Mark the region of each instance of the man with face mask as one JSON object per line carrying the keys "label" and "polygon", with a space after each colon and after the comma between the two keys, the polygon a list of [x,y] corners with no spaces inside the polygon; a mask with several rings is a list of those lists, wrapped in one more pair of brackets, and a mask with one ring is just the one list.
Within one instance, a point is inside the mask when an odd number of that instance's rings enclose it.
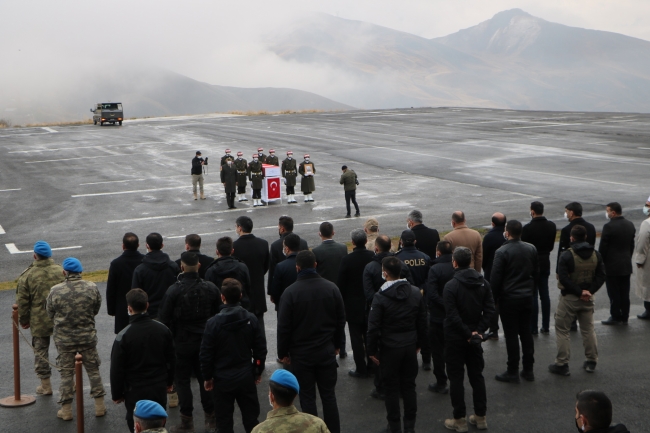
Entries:
{"label": "man with face mask", "polygon": [[207,158],[202,158],[200,151],[196,151],[196,155],[192,160],[192,166],[191,170],[193,189],[193,196],[194,200],[197,200],[197,184],[198,182],[200,193],[200,197],[203,201],[205,199],[204,192],[204,179],[203,172],[204,166],[208,166]]}
{"label": "man with face mask", "polygon": [[268,165],[279,166],[279,162],[278,158],[275,154],[275,150],[270,148],[269,153],[269,154],[265,159],[264,163]]}
{"label": "man with face mask", "polygon": [[585,432],[596,433],[629,433],[629,430],[622,424],[610,425],[612,421],[612,404],[609,398],[603,392],[591,390],[586,390],[578,393],[576,397],[575,414],[575,422],[576,428],[579,433]]}
{"label": "man with face mask", "polygon": [[264,148],[260,147],[258,149],[257,157],[259,161],[259,162],[264,163],[266,162],[266,156],[263,152]]}
{"label": "man with face mask", "polygon": [[253,154],[253,158],[248,167],[249,178],[253,192],[252,196],[254,203],[254,207],[263,206],[261,198],[261,190],[263,186],[264,173],[262,167],[262,161],[258,158],[258,154]]}
{"label": "man with face mask", "polygon": [[646,218],[641,224],[639,231],[639,236],[636,242],[633,259],[637,269],[637,295],[644,300],[645,311],[636,317],[642,320],[650,320],[650,263],[646,260],[650,253],[650,196],[642,209],[643,213]]}
{"label": "man with face mask", "polygon": [[237,179],[237,169],[233,163],[233,159],[227,159],[225,165],[222,165],[220,174],[221,180],[225,190],[228,209],[236,209],[234,202],[236,190],[238,184]]}
{"label": "man with face mask", "polygon": [[587,235],[586,242],[590,245],[595,246],[596,238],[596,231],[594,226],[586,221],[582,218],[583,210],[582,205],[577,202],[571,202],[565,206],[564,218],[569,221],[569,224],[562,228],[559,241],[558,260],[559,264],[559,258],[563,252],[569,249],[571,243],[570,236],[571,229],[576,225],[582,225],[587,231]]}
{"label": "man with face mask", "polygon": [[[492,229],[484,236],[482,244],[483,250],[483,267],[485,279],[489,282],[490,280],[495,253],[506,241],[504,236],[505,226],[507,219],[504,214],[498,212],[493,214],[491,219]],[[497,314],[494,314],[487,338],[494,340],[498,340],[499,320],[498,309],[498,305],[496,305]]]}
{"label": "man with face mask", "polygon": [[305,153],[304,157],[304,161],[300,163],[299,168],[299,172],[302,176],[301,183],[301,189],[305,197],[304,202],[313,202],[314,200],[312,194],[315,190],[314,176],[316,173],[315,165],[310,159],[310,155]]}
{"label": "man with face mask", "polygon": [[237,159],[235,159],[234,164],[237,171],[237,188],[238,200],[239,202],[248,201],[245,194],[248,174],[248,164],[247,160],[243,158],[243,154],[241,151],[237,153]]}
{"label": "man with face mask", "polygon": [[282,175],[286,188],[286,193],[289,204],[297,203],[294,196],[295,192],[295,188],[297,176],[297,164],[295,159],[293,159],[293,152],[288,150],[287,154],[287,158],[283,160],[281,165]]}
{"label": "man with face mask", "polygon": [[233,161],[234,161],[235,158],[233,157],[231,153],[231,149],[225,149],[225,155],[221,157],[221,161],[220,165],[223,166],[227,163],[228,160]]}
{"label": "man with face mask", "polygon": [[271,302],[275,304],[275,309],[277,313],[280,304],[280,300],[284,290],[296,281],[297,275],[295,262],[297,253],[300,251],[300,237],[293,232],[283,238],[283,253],[285,260],[278,264],[275,269],[274,275],[268,290]]}

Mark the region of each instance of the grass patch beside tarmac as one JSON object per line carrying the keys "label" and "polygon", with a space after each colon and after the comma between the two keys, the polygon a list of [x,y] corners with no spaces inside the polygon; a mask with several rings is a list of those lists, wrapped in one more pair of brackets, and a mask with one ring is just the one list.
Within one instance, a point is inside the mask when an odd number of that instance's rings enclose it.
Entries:
{"label": "grass patch beside tarmac", "polygon": [[[107,281],[108,274],[108,270],[101,270],[97,271],[91,271],[82,273],[82,278],[87,281],[98,283],[102,283]],[[12,280],[14,281],[0,282],[0,291],[16,290],[16,286],[17,280]]]}

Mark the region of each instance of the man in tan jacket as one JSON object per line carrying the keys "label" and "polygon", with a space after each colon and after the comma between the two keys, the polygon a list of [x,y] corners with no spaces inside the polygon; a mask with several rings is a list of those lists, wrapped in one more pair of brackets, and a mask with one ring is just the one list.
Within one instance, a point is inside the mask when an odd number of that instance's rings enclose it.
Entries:
{"label": "man in tan jacket", "polygon": [[482,238],[478,231],[471,229],[467,227],[464,212],[460,211],[455,211],[452,215],[452,219],[451,224],[454,230],[444,236],[443,240],[451,243],[452,250],[458,247],[465,247],[470,249],[472,253],[472,262],[470,266],[480,273],[482,268],[483,251],[482,248]]}

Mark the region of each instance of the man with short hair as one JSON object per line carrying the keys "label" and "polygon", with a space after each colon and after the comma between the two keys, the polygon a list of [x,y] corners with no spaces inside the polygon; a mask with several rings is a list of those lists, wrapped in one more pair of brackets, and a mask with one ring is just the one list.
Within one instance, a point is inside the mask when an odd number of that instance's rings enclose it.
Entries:
{"label": "man with short hair", "polygon": [[205,200],[204,191],[204,185],[203,166],[208,165],[207,158],[203,159],[200,151],[196,151],[196,156],[192,160],[192,165],[191,170],[193,190],[193,196],[194,200],[197,200],[197,183],[199,184],[200,196],[201,200]]}
{"label": "man with short hair", "polygon": [[52,252],[48,243],[44,241],[37,241],[34,246],[33,262],[20,276],[17,281],[16,300],[18,307],[19,323],[23,329],[30,329],[35,358],[34,362],[36,375],[40,379],[40,383],[35,392],[40,395],[52,395],[51,378],[51,370],[49,362],[49,356],[50,338],[53,332],[53,324],[46,310],[46,301],[52,287],[64,281],[63,269],[52,260]]}
{"label": "man with short hair", "polygon": [[229,237],[222,237],[217,240],[216,247],[216,252],[217,258],[209,264],[205,275],[205,280],[212,282],[219,289],[226,278],[236,278],[242,285],[243,291],[241,305],[249,311],[252,311],[251,294],[251,281],[248,268],[242,260],[234,256],[233,240]]}
{"label": "man with short hair", "polygon": [[125,295],[129,316],[129,324],[118,333],[113,344],[111,355],[110,377],[112,400],[117,404],[124,402],[126,410],[126,420],[130,431],[134,432],[134,410],[138,402],[144,399],[153,401],[165,408],[167,401],[167,394],[173,387],[176,360],[172,333],[166,326],[150,317],[147,311],[149,305],[147,293],[141,289],[132,289]]}
{"label": "man with short hair", "polygon": [[603,226],[599,248],[605,267],[607,292],[610,302],[610,317],[600,322],[605,325],[626,325],[628,322],[630,306],[630,279],[632,272],[632,257],[636,230],[633,223],[625,219],[622,214],[622,206],[615,201],[606,205],[606,216],[610,221]]}
{"label": "man with short hair", "polygon": [[237,171],[237,193],[239,202],[248,201],[246,197],[246,191],[248,171],[248,164],[247,160],[243,158],[243,152],[237,151],[237,157],[233,163]]}
{"label": "man with short hair", "polygon": [[236,401],[241,412],[244,429],[248,433],[257,425],[260,408],[256,386],[261,380],[261,375],[264,369],[267,352],[266,338],[255,315],[245,310],[239,303],[242,295],[241,284],[236,279],[224,279],[221,290],[221,298],[224,304],[220,307],[220,311],[207,322],[200,350],[200,364],[205,390],[212,391],[215,407],[217,432],[222,433],[233,433],[234,402]]}
{"label": "man with short hair", "polygon": [[205,415],[205,427],[207,431],[214,431],[216,427],[213,402],[210,393],[204,389],[200,367],[199,354],[204,331],[208,320],[217,313],[222,302],[219,290],[212,282],[203,280],[198,276],[201,265],[198,255],[192,252],[187,251],[181,255],[181,272],[176,283],[169,287],[163,300],[159,316],[160,321],[172,330],[176,349],[176,361],[175,386],[179,399],[181,424],[172,429],[174,433],[190,433],[194,432],[193,411],[193,396],[191,388],[191,377],[195,376],[198,382],[202,405]]}
{"label": "man with short hair", "polygon": [[149,400],[141,400],[136,403],[136,405],[133,416],[135,431],[137,433],[167,433],[167,431],[164,427],[167,420],[167,414],[163,406],[156,402]]}
{"label": "man with short hair", "polygon": [[350,203],[351,201],[354,205],[356,211],[355,217],[359,217],[360,215],[359,207],[356,200],[356,188],[359,183],[355,172],[347,167],[347,165],[342,165],[342,174],[340,178],[340,184],[344,186],[345,199],[346,203],[346,209],[347,211],[346,218],[351,218],[351,210]]}
{"label": "man with short hair", "polygon": [[337,286],[321,277],[317,274],[315,256],[311,251],[300,251],[296,257],[297,281],[286,289],[283,294],[279,311],[277,330],[277,339],[278,355],[285,365],[290,365],[300,385],[300,403],[304,412],[318,416],[316,402],[316,386],[318,386],[324,413],[324,420],[331,433],[340,433],[340,422],[335,390],[337,379],[337,367],[336,356],[339,352],[345,323],[345,312],[343,300]]}
{"label": "man with short hair", "polygon": [[323,242],[312,250],[316,258],[317,266],[317,272],[324,278],[336,284],[338,277],[341,261],[348,253],[347,246],[344,244],[336,242],[332,239],[335,233],[333,226],[330,222],[324,222],[320,224],[318,235]]}
{"label": "man with short hair", "polygon": [[560,234],[558,256],[557,262],[558,264],[562,253],[570,248],[571,241],[570,240],[570,232],[575,225],[580,225],[584,227],[587,233],[586,238],[586,242],[590,245],[595,246],[596,238],[596,231],[594,226],[586,221],[582,218],[583,208],[581,204],[577,202],[571,202],[565,206],[564,218],[569,221],[569,224],[562,228]]}
{"label": "man with short hair", "polygon": [[438,230],[426,227],[423,223],[423,218],[422,213],[418,210],[412,210],[407,217],[407,228],[413,231],[416,241],[415,247],[427,255],[431,258],[435,257],[436,253],[436,247],[440,239]]}
{"label": "man with short hair", "polygon": [[263,161],[259,154],[253,154],[252,159],[248,166],[248,176],[251,183],[253,203],[254,203],[254,207],[263,206],[261,198],[261,190],[263,186],[263,181],[265,176],[263,169]]}
{"label": "man with short hair", "polygon": [[299,384],[295,376],[287,370],[281,369],[277,369],[271,376],[269,384],[269,401],[274,410],[268,412],[266,420],[259,424],[253,429],[252,433],[329,433],[326,424],[319,418],[310,414],[299,412],[293,403],[300,390]]}
{"label": "man with short hair", "polygon": [[478,231],[471,229],[467,226],[465,215],[463,211],[455,211],[452,215],[451,221],[452,231],[444,236],[443,240],[450,242],[452,249],[462,246],[468,248],[472,251],[472,266],[477,272],[481,272],[483,258],[482,239]]}
{"label": "man with short hair", "polygon": [[549,365],[549,372],[569,377],[570,345],[570,332],[571,324],[577,319],[579,323],[585,351],[586,360],[583,365],[584,370],[592,374],[596,367],[598,359],[597,340],[594,328],[594,294],[598,291],[605,281],[605,271],[602,257],[587,241],[587,231],[582,225],[575,225],[571,230],[571,244],[570,249],[562,253],[558,266],[558,288],[562,291],[555,315],[555,323],[558,353],[554,364]]}
{"label": "man with short hair", "polygon": [[385,404],[387,413],[388,429],[391,433],[402,432],[402,421],[399,400],[402,396],[404,404],[403,431],[407,433],[414,432],[417,410],[416,378],[418,373],[417,355],[427,337],[426,307],[419,289],[400,277],[402,267],[398,257],[387,257],[382,260],[382,270],[386,280],[378,293],[374,296],[368,320],[368,333],[367,348],[370,359],[382,368],[383,384],[385,388]]}
{"label": "man with short hair", "polygon": [[107,311],[109,315],[115,317],[114,331],[116,335],[125,327],[129,324],[129,318],[127,310],[126,295],[131,288],[134,271],[142,262],[144,255],[138,251],[139,243],[138,235],[128,232],[123,236],[122,245],[123,253],[111,262],[109,269],[106,290]]}
{"label": "man with short hair", "polygon": [[596,433],[630,433],[628,429],[622,424],[610,425],[612,421],[612,404],[609,398],[601,391],[585,390],[580,392],[576,395],[575,416],[575,424],[578,431]]}
{"label": "man with short hair", "polygon": [[[492,215],[492,229],[484,236],[482,245],[483,249],[483,268],[485,279],[489,282],[491,277],[491,273],[495,254],[498,249],[506,242],[504,235],[505,225],[507,220],[505,215],[498,212]],[[493,317],[489,332],[486,334],[488,339],[498,340],[499,320],[498,322],[499,312],[499,306],[495,303],[496,313]]]}
{"label": "man with short hair", "polygon": [[265,161],[263,161],[263,163],[268,165],[279,166],[279,160],[277,156],[275,154],[275,150],[273,149],[269,149],[269,154],[270,155],[266,156]]}
{"label": "man with short hair", "polygon": [[276,312],[277,312],[280,304],[282,295],[287,287],[288,287],[296,281],[297,276],[295,260],[300,248],[300,237],[293,232],[283,238],[283,253],[286,258],[280,263],[276,267],[273,280],[268,290],[268,294],[272,303],[274,303]]}
{"label": "man with short hair", "polygon": [[[202,240],[199,234],[188,234],[185,238],[185,251],[194,253],[198,256],[201,266],[199,270],[199,274],[200,278],[204,279],[208,266],[212,263],[214,259],[210,256],[201,253],[200,251]],[[175,261],[175,262],[180,269],[181,263],[181,257]]]}
{"label": "man with short hair", "polygon": [[[283,238],[293,232],[294,222],[292,218],[288,216],[280,216],[278,223],[278,230],[279,238],[272,243],[270,247],[270,259],[268,277],[268,282],[267,286],[270,286],[272,282],[276,266],[286,258],[283,253]],[[307,241],[301,238],[300,243],[300,251],[308,250],[308,246]]]}
{"label": "man with short hair", "polygon": [[293,151],[287,151],[287,157],[282,161],[281,168],[282,175],[286,189],[287,202],[290,204],[298,203],[295,199],[295,189],[296,181],[298,173],[297,168],[297,163],[293,156]]}
{"label": "man with short hair", "polygon": [[370,218],[365,221],[363,228],[367,236],[368,240],[366,244],[366,249],[370,251],[374,251],[375,247],[374,242],[379,234],[379,221],[375,218]]}
{"label": "man with short hair", "polygon": [[220,178],[221,182],[224,188],[228,209],[236,209],[234,202],[236,192],[238,183],[237,174],[237,169],[234,163],[232,158],[226,159],[226,163],[221,165]]}

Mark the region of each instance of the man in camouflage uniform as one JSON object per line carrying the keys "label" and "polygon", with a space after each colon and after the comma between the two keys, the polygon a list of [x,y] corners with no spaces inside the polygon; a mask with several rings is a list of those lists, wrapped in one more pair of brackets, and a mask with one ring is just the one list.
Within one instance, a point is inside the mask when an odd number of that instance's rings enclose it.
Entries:
{"label": "man in camouflage uniform", "polygon": [[270,148],[269,152],[269,156],[267,156],[265,162],[263,163],[270,165],[279,166],[279,160],[277,156],[275,154],[275,150]]}
{"label": "man in camouflage uniform", "polygon": [[235,158],[231,155],[231,149],[225,149],[225,155],[221,157],[221,159],[220,166],[222,167],[226,164],[228,160],[234,161]]}
{"label": "man in camouflage uniform", "polygon": [[283,160],[281,165],[282,175],[286,188],[286,193],[289,204],[297,203],[294,196],[295,192],[295,188],[297,175],[297,164],[293,157],[293,152],[288,150],[287,154],[287,158]]}
{"label": "man in camouflage uniform", "polygon": [[257,154],[259,162],[264,163],[266,163],[266,156],[263,152],[264,148],[260,147],[258,149],[258,154]]}
{"label": "man in camouflage uniform", "polygon": [[252,196],[254,203],[254,207],[263,206],[261,198],[261,190],[263,186],[264,173],[263,172],[262,163],[258,157],[258,154],[253,154],[253,158],[248,167],[249,179],[250,179],[253,192]]}
{"label": "man in camouflage uniform", "polygon": [[51,259],[52,253],[50,246],[45,241],[37,241],[34,246],[34,262],[22,273],[17,282],[16,302],[18,306],[19,322],[23,329],[30,329],[35,356],[35,372],[41,383],[37,388],[36,393],[42,395],[52,395],[52,391],[50,379],[51,375],[51,369],[49,363],[49,354],[50,340],[53,330],[53,324],[46,311],[46,301],[52,287],[64,281],[63,269]]}
{"label": "man in camouflage uniform", "polygon": [[[304,154],[304,161],[300,163],[299,168],[299,172],[302,176],[301,183],[301,189],[304,195],[304,202],[314,202],[312,194],[315,190],[314,176],[316,172],[315,166],[311,160],[309,154]],[[305,165],[311,164],[313,170],[310,174],[305,172]]]}
{"label": "man in camouflage uniform", "polygon": [[235,159],[234,164],[237,171],[237,186],[238,202],[248,201],[245,195],[246,191],[247,178],[248,172],[248,165],[247,160],[243,158],[243,154],[241,151],[237,153],[237,159]]}
{"label": "man in camouflage uniform", "polygon": [[96,349],[97,339],[95,324],[95,316],[99,313],[101,305],[101,294],[94,283],[82,280],[82,265],[78,259],[69,257],[63,261],[63,272],[66,281],[53,287],[47,299],[47,312],[54,324],[54,341],[58,352],[57,365],[61,375],[60,394],[59,403],[63,405],[56,416],[64,420],[72,420],[72,404],[73,398],[75,355],[80,353],[91,385],[91,395],[95,400],[95,413],[98,417],[106,415],[106,408],[104,402],[105,389],[99,372],[100,360]]}
{"label": "man in camouflage uniform", "polygon": [[165,426],[167,419],[167,414],[164,408],[160,404],[150,400],[141,400],[136,403],[136,406],[134,412],[134,429],[135,433],[168,433],[164,426]]}

